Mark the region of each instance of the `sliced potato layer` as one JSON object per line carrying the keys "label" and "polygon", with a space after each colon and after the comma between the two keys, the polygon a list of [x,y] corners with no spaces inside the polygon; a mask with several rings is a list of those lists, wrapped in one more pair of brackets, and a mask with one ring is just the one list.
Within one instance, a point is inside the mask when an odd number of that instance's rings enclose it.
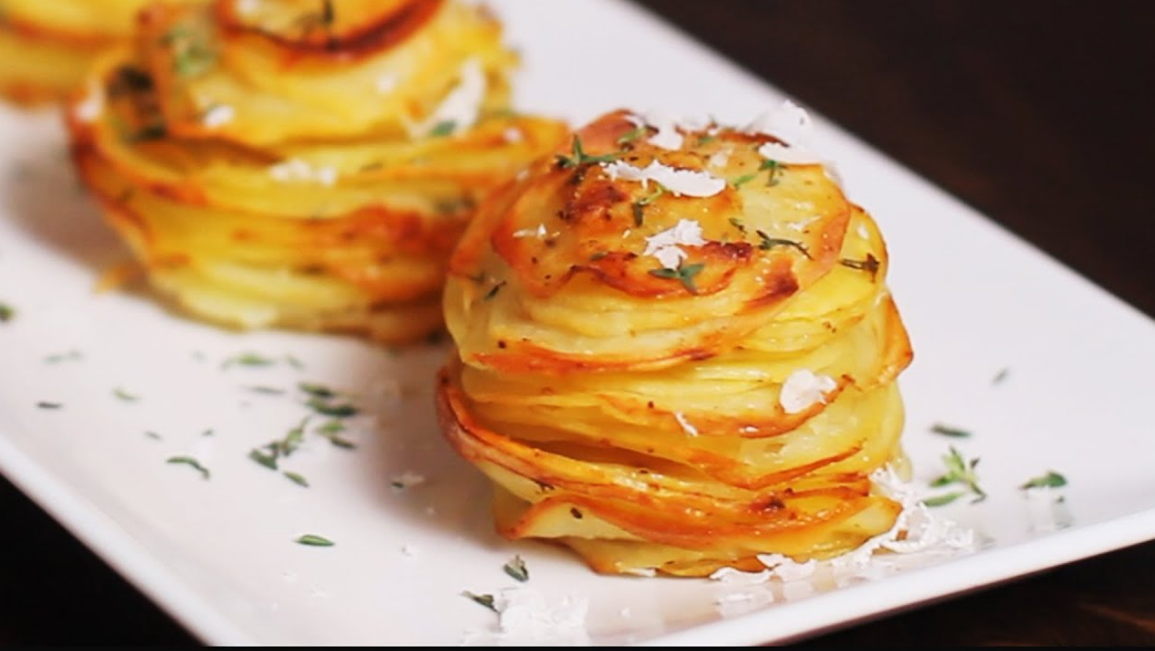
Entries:
{"label": "sliced potato layer", "polygon": [[869,474],[902,456],[903,410],[895,379],[913,358],[907,332],[885,283],[888,255],[871,215],[849,201],[820,164],[782,163],[766,155],[786,145],[766,134],[719,127],[652,127],[625,111],[611,113],[578,132],[553,158],[539,160],[528,175],[484,204],[450,261],[444,313],[458,349],[439,378],[439,415],[447,440],[496,483],[495,514],[498,531],[511,538],[541,538],[571,547],[599,572],[704,576],[721,567],[758,569],[758,554],[781,553],[801,561],[844,553],[892,527],[902,506],[874,491]]}

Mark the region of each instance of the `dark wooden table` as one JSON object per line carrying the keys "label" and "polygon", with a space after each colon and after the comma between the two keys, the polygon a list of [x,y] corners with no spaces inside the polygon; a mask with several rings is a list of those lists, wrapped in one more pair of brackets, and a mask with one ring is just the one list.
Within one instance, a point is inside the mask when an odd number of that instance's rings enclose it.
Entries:
{"label": "dark wooden table", "polygon": [[[1155,3],[1145,1],[913,0],[641,0],[645,4],[920,173],[1150,315],[1155,315],[1155,173],[1155,67]],[[805,644],[872,645],[1155,645],[1155,542],[1088,560],[987,591],[828,634]],[[0,512],[4,530],[0,553],[0,644],[196,644],[194,640],[8,484],[0,479]]]}

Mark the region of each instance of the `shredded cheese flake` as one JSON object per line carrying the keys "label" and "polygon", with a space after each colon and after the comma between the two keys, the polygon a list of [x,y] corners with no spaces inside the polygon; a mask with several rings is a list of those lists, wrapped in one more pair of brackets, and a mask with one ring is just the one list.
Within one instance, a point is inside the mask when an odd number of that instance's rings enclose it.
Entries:
{"label": "shredded cheese flake", "polygon": [[649,181],[654,181],[676,195],[682,195],[694,197],[706,197],[713,196],[723,191],[727,185],[725,180],[714,176],[706,171],[684,170],[671,167],[654,160],[645,168],[638,168],[622,161],[615,161],[603,164],[604,169],[611,180],[623,179],[623,180],[640,182],[647,188]]}
{"label": "shredded cheese flake", "polygon": [[229,123],[235,119],[236,111],[232,106],[226,105],[214,105],[206,111],[202,117],[202,124],[207,128],[214,129]]}
{"label": "shredded cheese flake", "polygon": [[338,176],[337,170],[329,165],[315,168],[305,161],[296,158],[292,158],[267,168],[270,176],[279,182],[310,181],[326,186],[331,186],[336,183]]}
{"label": "shredded cheese flake", "polygon": [[677,412],[673,415],[685,433],[692,437],[698,436],[699,432],[696,427],[689,422],[681,412]]}
{"label": "shredded cheese flake", "polygon": [[449,93],[438,107],[424,120],[410,130],[411,136],[427,136],[439,125],[449,123],[453,125],[455,133],[473,126],[476,121],[487,90],[487,81],[485,73],[479,60],[471,58],[462,64],[459,85]]}
{"label": "shredded cheese flake", "polygon": [[646,238],[646,248],[642,255],[655,257],[663,267],[669,269],[677,269],[687,255],[680,247],[685,246],[704,246],[707,242],[703,239],[701,226],[697,221],[682,219],[673,227],[657,234]]}
{"label": "shredded cheese flake", "polygon": [[790,374],[783,384],[779,396],[779,402],[787,414],[795,414],[803,411],[817,403],[825,403],[826,398],[825,394],[837,388],[837,382],[829,376],[818,375],[807,369],[799,369]]}

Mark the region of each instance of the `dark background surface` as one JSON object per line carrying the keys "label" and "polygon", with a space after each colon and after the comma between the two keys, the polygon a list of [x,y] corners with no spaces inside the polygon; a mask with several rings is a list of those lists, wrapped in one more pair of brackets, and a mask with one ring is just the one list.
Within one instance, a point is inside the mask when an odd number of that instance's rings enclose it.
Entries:
{"label": "dark background surface", "polygon": [[[1151,209],[1155,183],[1155,99],[1155,2],[891,0],[641,0],[672,21],[1150,315],[1155,315],[1155,218]],[[1155,543],[1147,543],[978,593],[828,634],[809,642],[846,645],[1042,644],[1155,646]],[[142,597],[9,484],[0,479],[0,644],[196,644],[195,640]]]}

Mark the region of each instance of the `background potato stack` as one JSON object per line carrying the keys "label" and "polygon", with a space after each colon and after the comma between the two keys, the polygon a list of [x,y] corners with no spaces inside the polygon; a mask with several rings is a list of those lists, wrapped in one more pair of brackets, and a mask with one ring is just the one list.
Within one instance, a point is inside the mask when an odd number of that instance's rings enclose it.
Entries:
{"label": "background potato stack", "polygon": [[[135,16],[151,0],[0,0],[0,95],[18,103],[30,105],[62,100],[79,85],[96,55],[109,47],[124,43],[130,39]],[[178,4],[192,4],[209,0],[171,0]]]}
{"label": "background potato stack", "polygon": [[893,527],[902,505],[880,494],[869,475],[890,462],[903,469],[901,400],[894,380],[912,357],[908,336],[886,286],[886,247],[870,215],[852,203],[805,148],[781,134],[806,126],[805,113],[788,106],[741,130],[617,111],[587,126],[555,157],[537,162],[527,177],[485,205],[452,258],[444,311],[458,351],[440,376],[439,409],[443,431],[459,452],[496,482],[496,528],[508,538],[542,538],[571,546],[598,572],[702,576],[724,567],[761,570],[758,554],[782,553],[800,561],[845,553]]}
{"label": "background potato stack", "polygon": [[143,263],[153,285],[195,316],[242,329],[271,326],[360,332],[389,343],[413,340],[441,327],[440,298],[448,255],[480,199],[564,138],[565,127],[549,120],[514,115],[508,111],[510,74],[517,58],[502,45],[500,24],[482,9],[456,0],[220,0],[203,4],[155,4],[140,13],[133,44],[102,56],[67,111],[75,162],[112,223]]}

